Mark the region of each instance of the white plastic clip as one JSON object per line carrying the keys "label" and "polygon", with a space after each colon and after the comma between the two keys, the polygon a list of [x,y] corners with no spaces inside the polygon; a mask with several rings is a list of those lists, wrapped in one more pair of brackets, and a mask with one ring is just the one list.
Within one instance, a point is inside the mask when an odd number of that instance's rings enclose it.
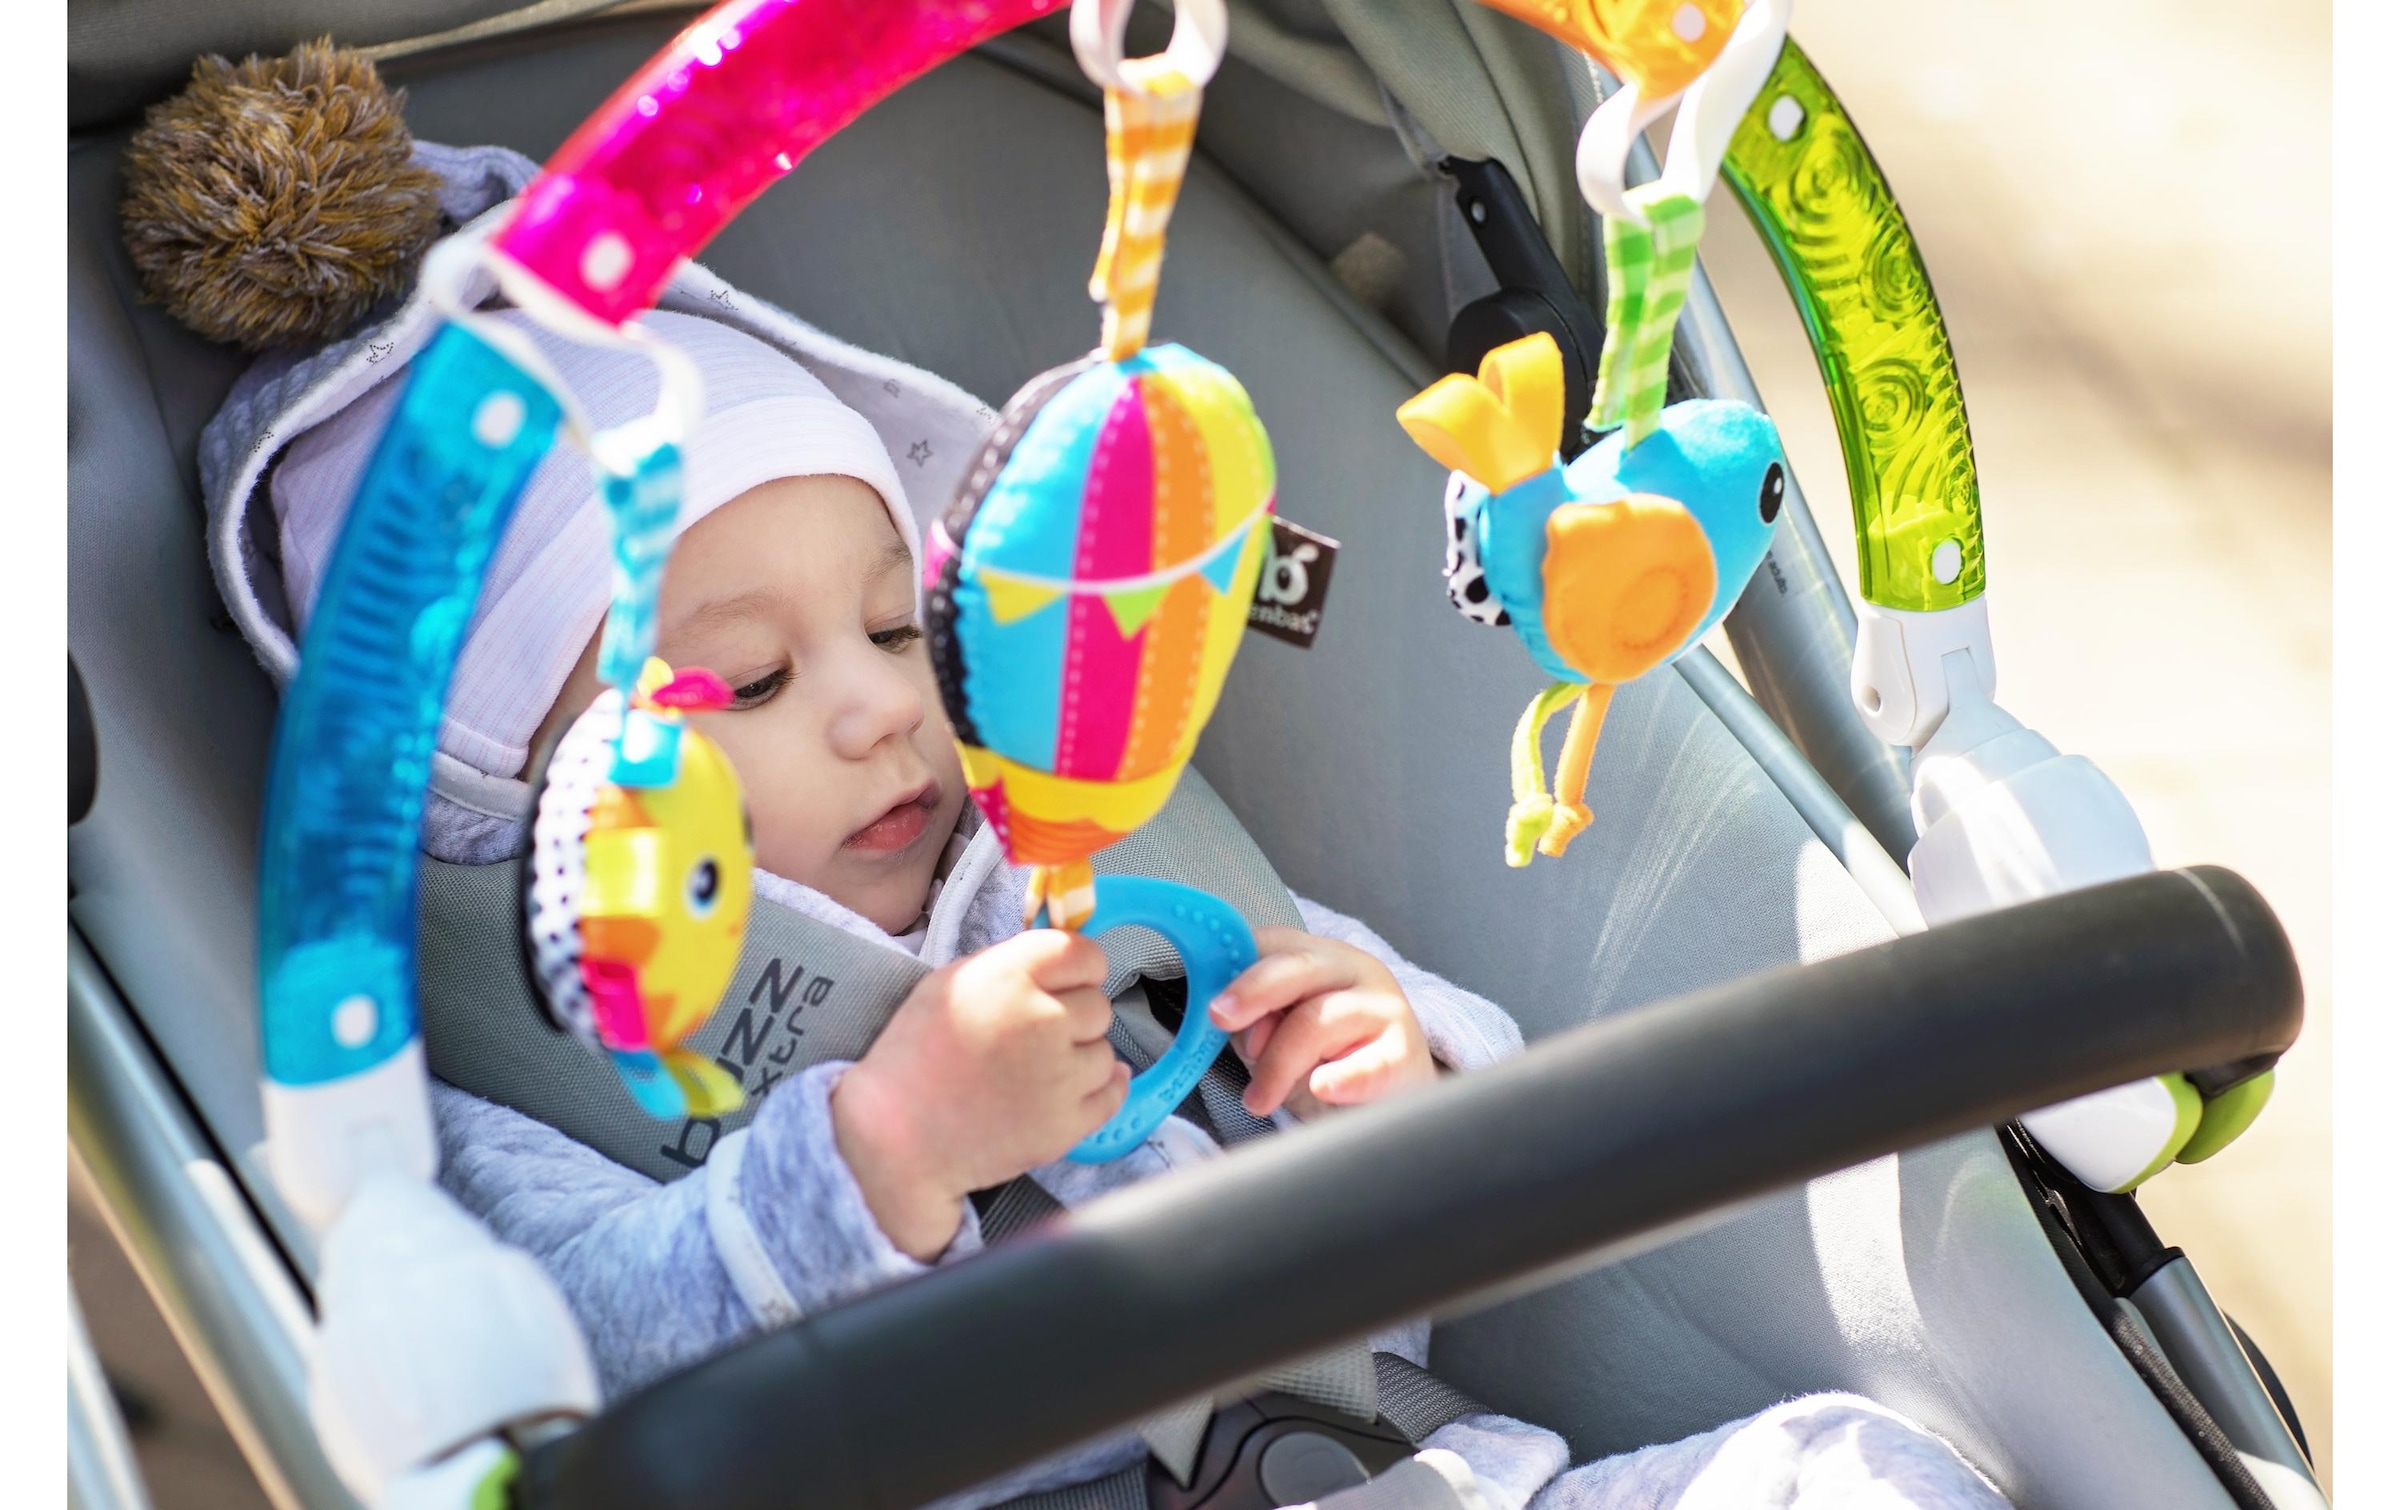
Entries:
{"label": "white plastic clip", "polygon": [[637,355],[652,365],[659,375],[659,395],[651,412],[612,429],[613,442],[593,432],[570,391],[534,343],[521,332],[478,312],[460,308],[449,283],[463,284],[463,275],[450,274],[437,284],[434,254],[427,256],[427,282],[441,311],[491,342],[550,389],[565,410],[561,433],[598,463],[607,465],[627,454],[643,455],[665,441],[679,444],[691,436],[705,413],[705,387],[696,364],[678,347],[633,320],[619,328],[597,319],[481,240],[453,255],[490,274],[518,309],[543,329],[576,343]]}
{"label": "white plastic clip", "polygon": [[419,283],[432,306],[445,320],[465,328],[504,355],[549,392],[561,407],[560,432],[581,448],[589,441],[589,425],[572,391],[538,347],[524,332],[474,307],[492,285],[482,280],[495,277],[507,290],[508,272],[515,265],[488,250],[489,237],[497,219],[487,215],[473,225],[435,244],[423,258]]}
{"label": "white plastic clip", "polygon": [[1996,672],[1985,596],[1948,609],[1920,612],[1885,608],[1870,602],[1861,603],[1851,677],[1852,700],[1866,726],[1887,744],[1922,746],[1942,725],[1951,708],[1951,662],[1958,657],[1973,669],[1973,684],[1981,698],[1989,700],[1996,690]]}
{"label": "white plastic clip", "polygon": [[1696,200],[1706,200],[1735,131],[1775,64],[1789,27],[1792,0],[1752,0],[1717,58],[1697,79],[1677,93],[1646,99],[1630,81],[1613,93],[1588,120],[1578,142],[1576,169],[1579,188],[1591,208],[1612,218],[1645,225],[1648,220],[1627,204],[1624,174],[1635,135],[1680,103],[1660,181]]}
{"label": "white plastic clip", "polygon": [[[1070,41],[1079,64],[1090,79],[1105,90],[1138,91],[1141,86],[1125,77],[1124,35],[1137,0],[1074,0],[1070,13]],[[1226,52],[1229,24],[1225,0],[1176,0],[1174,29],[1165,52],[1159,56],[1195,89],[1209,83]]]}

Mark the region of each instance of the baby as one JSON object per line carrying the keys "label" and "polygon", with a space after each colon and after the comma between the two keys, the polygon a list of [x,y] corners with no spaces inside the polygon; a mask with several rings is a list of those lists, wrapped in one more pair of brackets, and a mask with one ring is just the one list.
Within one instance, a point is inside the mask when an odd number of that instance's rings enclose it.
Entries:
{"label": "baby", "polygon": [[[831,474],[780,478],[753,488],[695,521],[678,541],[661,593],[658,653],[674,666],[715,670],[735,692],[729,710],[695,717],[742,773],[762,872],[810,888],[897,938],[918,935],[941,864],[970,808],[917,619],[915,556],[881,495],[859,478]],[[1056,1161],[1121,1105],[1132,1072],[1108,1045],[1107,959],[1088,937],[1041,929],[1022,933],[933,972],[910,995],[866,1055],[831,1084],[833,1141],[878,1226],[900,1252],[927,1263],[947,1250],[973,1211],[965,1197]],[[1287,1106],[1300,1119],[1433,1080],[1436,1061],[1393,970],[1358,945],[1285,928],[1259,930],[1260,960],[1208,1008],[1252,1070],[1244,1106],[1261,1118]],[[565,728],[597,695],[595,635],[536,734],[536,747]],[[1486,1003],[1454,993],[1484,1037],[1515,1044],[1514,1026]]]}
{"label": "baby", "polygon": [[[1007,866],[966,796],[918,620],[919,524],[878,431],[779,348],[712,318],[658,312],[644,323],[693,357],[708,380],[708,415],[687,446],[687,498],[661,596],[658,653],[674,666],[711,669],[735,690],[730,708],[697,718],[740,772],[756,832],[758,894],[935,965],[859,1060],[819,1064],[778,1084],[693,1176],[661,1185],[519,1113],[437,1084],[443,1185],[498,1233],[540,1259],[574,1308],[613,1396],[768,1328],[979,1250],[983,1236],[971,1194],[1028,1174],[1066,1205],[1218,1153],[1212,1131],[1173,1117],[1140,1151],[1096,1169],[1059,1160],[1121,1105],[1130,1073],[1110,1047],[1105,957],[1089,938],[1021,927],[1024,872]],[[601,511],[580,458],[563,447],[539,469],[495,557],[445,712],[423,839],[429,854],[469,864],[501,861],[523,844],[527,769],[591,699],[608,555]],[[1879,1504],[1988,1508],[2005,1502],[1945,1444],[1883,1408],[1852,1396],[1811,1396],[1691,1439],[1569,1469],[1562,1437],[1497,1414],[1467,1415],[1425,1441],[1473,1471],[1467,1494],[1498,1510],[1675,1504],[1830,1506],[1863,1494]],[[1493,1004],[1409,964],[1358,922],[1296,898],[1305,929],[1261,928],[1259,961],[1204,1009],[1227,1031],[1249,1076],[1243,1108],[1283,1125],[1399,1094],[1518,1051],[1517,1026]],[[400,385],[383,380],[324,419],[295,381],[238,392],[219,426],[300,433],[268,475],[283,602],[303,627],[349,499]],[[654,386],[644,363],[554,340],[508,314],[541,345],[599,425],[647,410]],[[1117,1473],[1142,1462],[1144,1440],[1124,1431],[1030,1465],[945,1502],[968,1510]],[[1371,1344],[1423,1364],[1430,1327],[1420,1320]],[[246,628],[273,617],[247,576],[231,586]],[[225,518],[259,517],[239,496]]]}

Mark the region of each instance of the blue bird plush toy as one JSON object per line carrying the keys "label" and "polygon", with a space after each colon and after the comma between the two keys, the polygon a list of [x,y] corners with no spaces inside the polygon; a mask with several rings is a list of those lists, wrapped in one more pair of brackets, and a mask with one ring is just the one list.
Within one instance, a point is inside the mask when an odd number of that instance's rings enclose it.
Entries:
{"label": "blue bird plush toy", "polygon": [[[1448,375],[1400,408],[1403,428],[1435,459],[1450,467],[1448,577],[1453,604],[1475,622],[1510,626],[1553,683],[1529,704],[1512,741],[1512,804],[1505,843],[1509,865],[1526,866],[1535,850],[1556,857],[1592,819],[1582,794],[1612,690],[1680,656],[1721,620],[1764,557],[1785,493],[1785,464],[1773,421],[1746,404],[1694,399],[1662,410],[1657,428],[1628,449],[1620,429],[1567,466],[1555,451],[1564,415],[1563,362],[1551,336],[1537,333],[1489,352],[1476,378]],[[1551,716],[1575,705],[1552,796],[1543,776],[1540,739]]]}

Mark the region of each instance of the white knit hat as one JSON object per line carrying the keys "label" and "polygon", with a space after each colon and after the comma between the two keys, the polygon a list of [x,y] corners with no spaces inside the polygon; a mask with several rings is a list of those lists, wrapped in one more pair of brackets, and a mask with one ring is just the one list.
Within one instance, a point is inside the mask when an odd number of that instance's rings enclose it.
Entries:
{"label": "white knit hat", "polygon": [[[997,416],[988,405],[931,372],[849,344],[687,262],[680,265],[645,324],[694,356],[706,386],[706,418],[684,448],[686,498],[679,530],[758,483],[792,475],[853,475],[877,490],[913,555],[923,528],[950,499]],[[421,288],[390,314],[315,352],[269,354],[246,371],[201,435],[199,452],[212,566],[231,614],[268,673],[286,683],[298,665],[298,644],[351,496],[402,386],[393,380],[438,332],[443,318]],[[479,865],[511,856],[520,845],[533,794],[517,776],[538,727],[606,608],[608,559],[605,517],[582,457],[563,442],[538,468],[492,561],[462,652],[436,748],[422,846],[437,858]],[[487,234],[536,170],[529,158],[500,147],[458,148],[418,141],[415,156],[440,177],[443,216],[470,236]],[[541,345],[596,428],[649,410],[657,382],[648,361],[551,337],[517,315],[502,313]],[[470,306],[495,292],[487,273],[464,292]]]}
{"label": "white knit hat", "polygon": [[[531,739],[600,623],[609,600],[610,546],[605,512],[583,453],[562,442],[537,467],[495,552],[454,673],[436,747],[490,777],[515,777],[527,761]],[[857,478],[876,490],[913,555],[920,538],[894,465],[873,427],[794,361],[741,331],[695,316],[652,311],[641,322],[692,357],[706,383],[706,416],[684,448],[684,494],[677,533],[756,485],[784,477],[833,474]],[[294,442],[270,476],[269,489],[278,524],[285,596],[297,631],[304,631],[352,496],[402,388],[389,381]],[[657,398],[656,369],[639,355],[579,344],[543,331],[520,314],[500,315],[530,336],[575,395],[591,425],[604,429],[649,412]]]}

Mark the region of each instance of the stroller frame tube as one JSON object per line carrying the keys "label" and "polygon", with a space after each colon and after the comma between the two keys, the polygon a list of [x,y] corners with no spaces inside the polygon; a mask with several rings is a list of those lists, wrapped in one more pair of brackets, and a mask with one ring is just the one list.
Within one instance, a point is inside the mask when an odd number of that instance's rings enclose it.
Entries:
{"label": "stroller frame tube", "polygon": [[[1904,866],[1917,837],[1910,799],[1909,751],[1882,741],[1857,715],[1850,687],[1858,618],[1796,475],[1786,467],[1791,497],[1780,514],[1767,555],[1723,623],[1754,698],[1894,862]],[[1675,339],[1675,352],[1701,396],[1733,399],[1766,409],[1703,265],[1695,264],[1692,286]]]}
{"label": "stroller frame tube", "polygon": [[2234,1333],[2187,1258],[2178,1252],[2125,1297],[2142,1316],[2167,1361],[2239,1453],[2290,1473],[2315,1488],[2314,1470]]}
{"label": "stroller frame tube", "polygon": [[356,1504],[323,1455],[307,1409],[306,1358],[311,1343],[309,1306],[271,1238],[162,1067],[156,1053],[81,935],[70,927],[68,972],[69,1126],[71,1155],[95,1188],[109,1225],[276,1510],[353,1510]]}
{"label": "stroller frame tube", "polygon": [[1920,932],[1926,927],[1907,873],[1761,705],[1751,697],[1707,647],[1700,645],[1674,662],[1676,670],[1760,766],[1820,840],[1833,853],[1896,933]]}

